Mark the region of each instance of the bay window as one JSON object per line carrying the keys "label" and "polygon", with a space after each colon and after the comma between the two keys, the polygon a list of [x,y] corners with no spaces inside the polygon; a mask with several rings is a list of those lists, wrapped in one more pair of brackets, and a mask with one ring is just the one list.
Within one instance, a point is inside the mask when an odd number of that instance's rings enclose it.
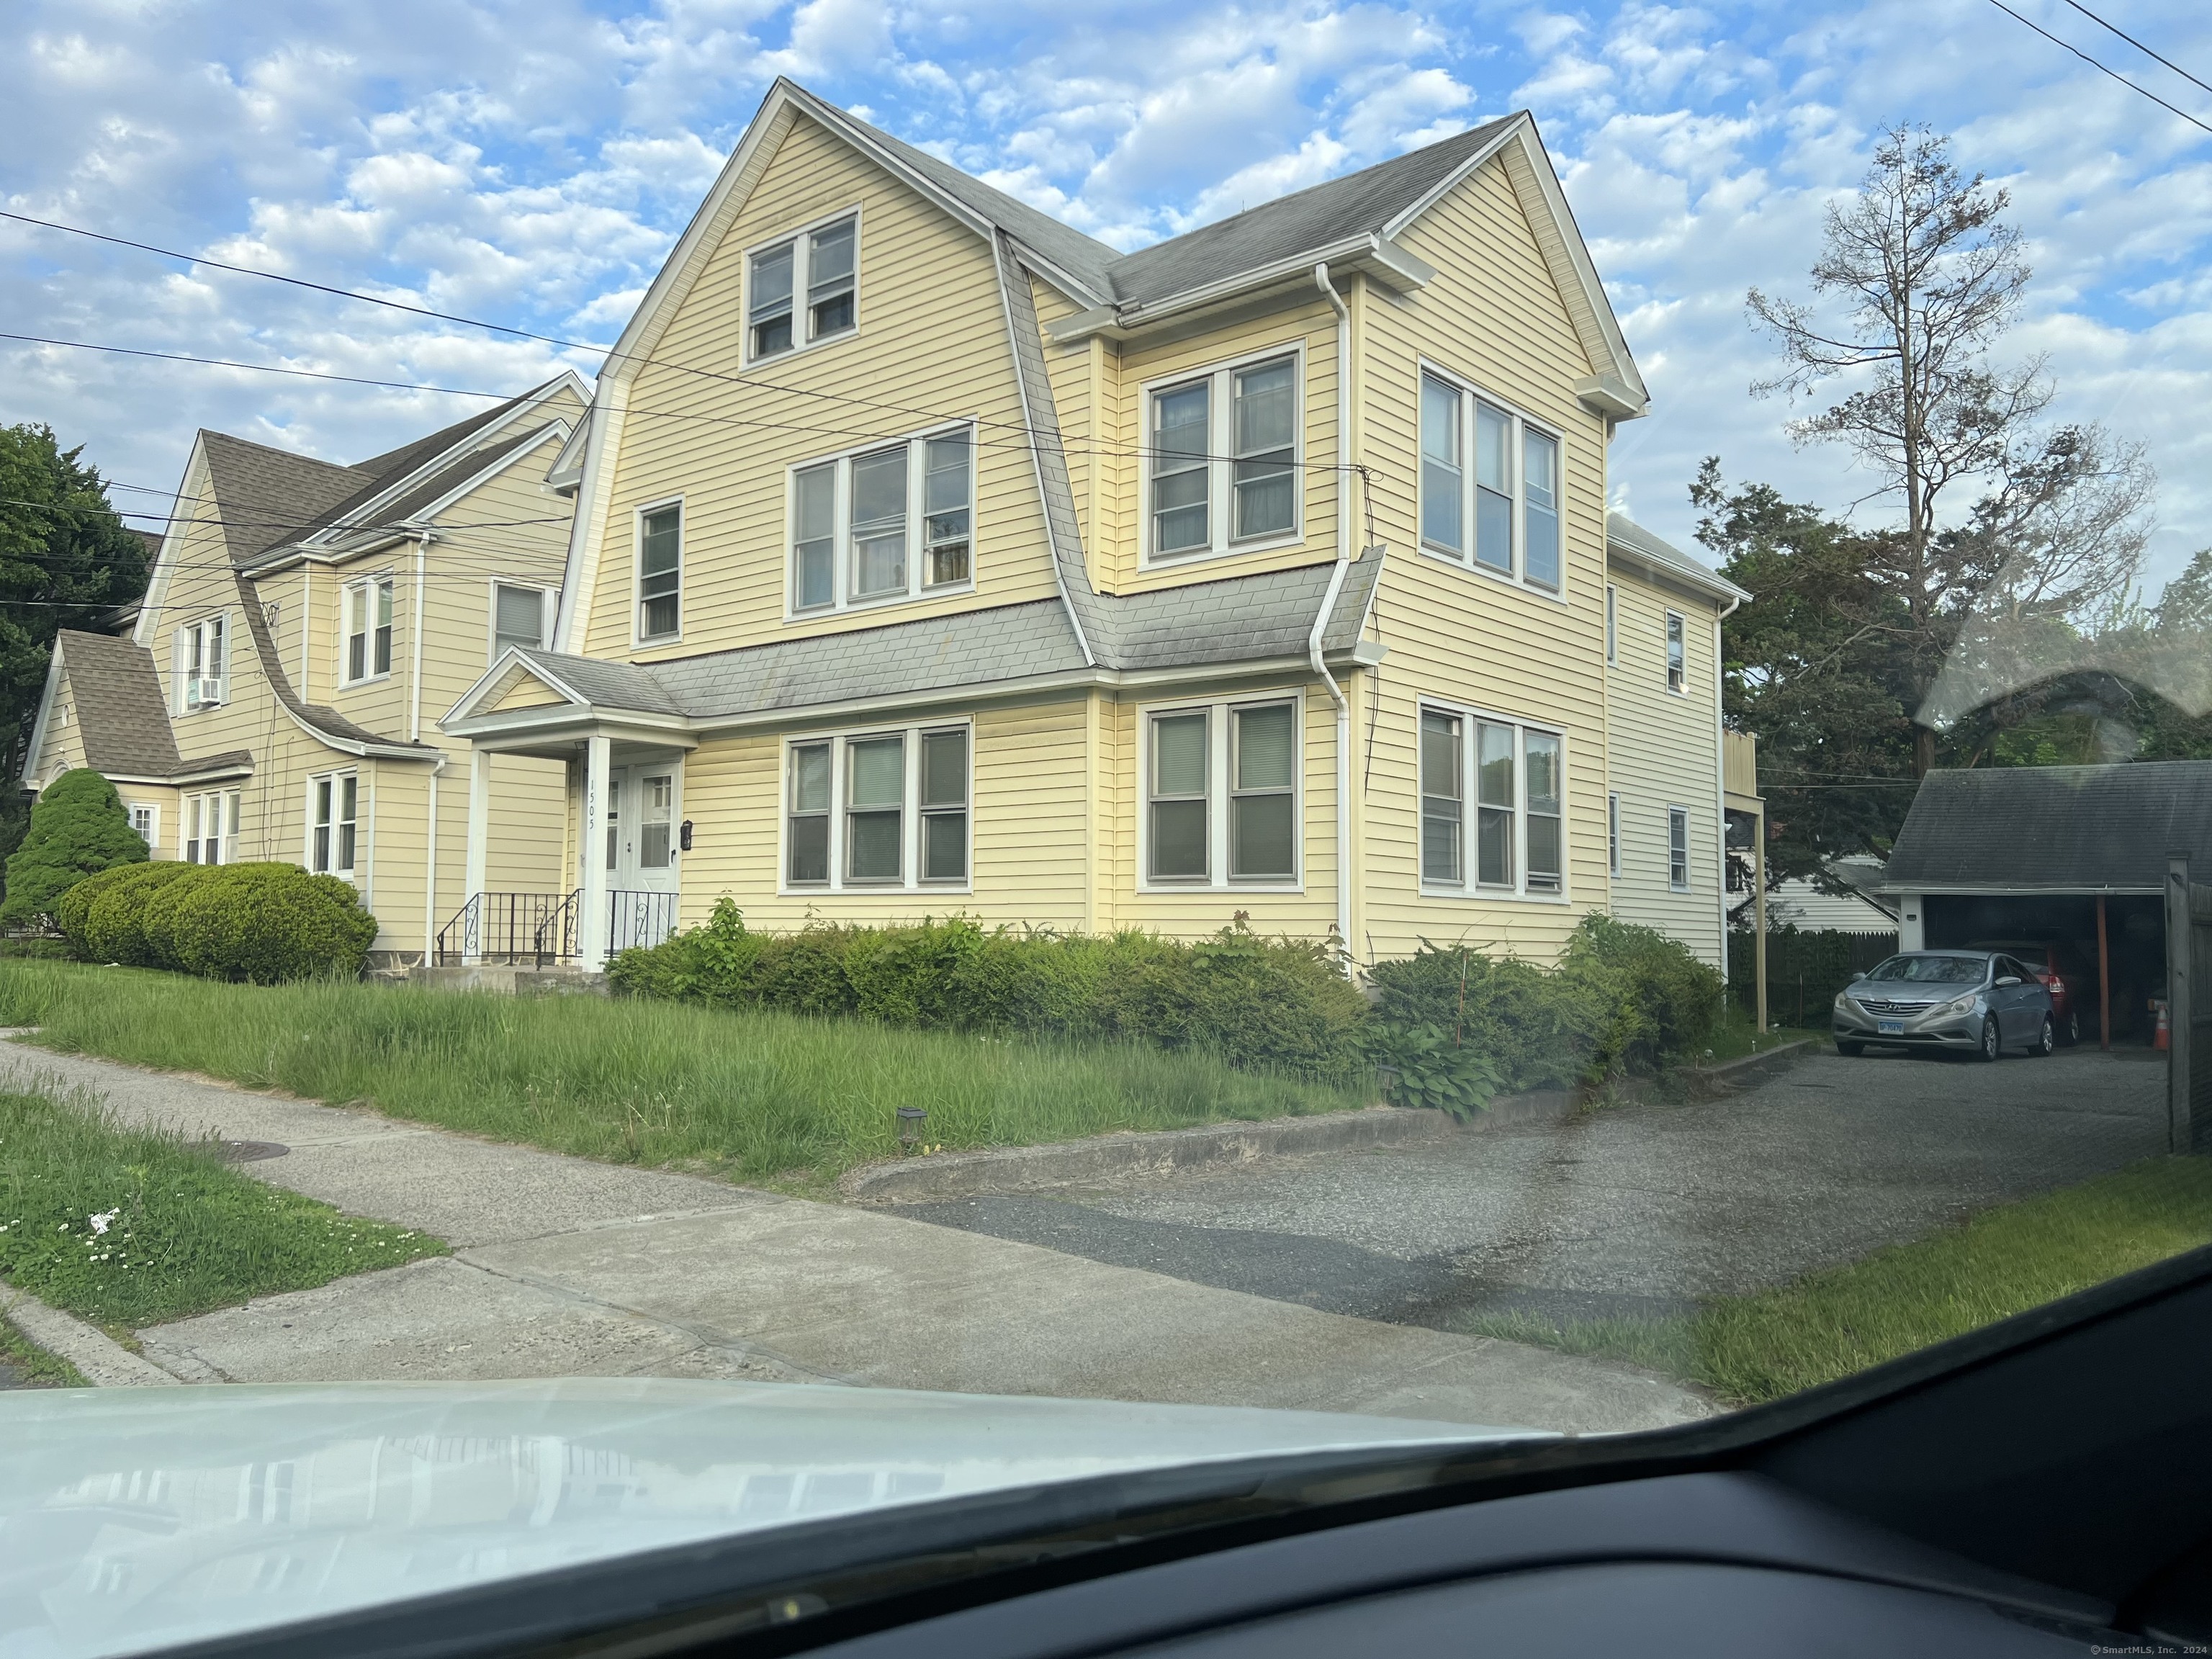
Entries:
{"label": "bay window", "polygon": [[974,442],[964,426],[797,467],[791,475],[791,610],[794,614],[890,601],[963,586],[973,579]]}
{"label": "bay window", "polygon": [[[1424,889],[1550,896],[1565,891],[1563,740],[1558,732],[1473,710],[1428,705],[1419,712],[1420,878]],[[1467,811],[1469,783],[1474,795],[1472,818]]]}
{"label": "bay window", "polygon": [[1302,489],[1299,471],[1302,355],[1293,352],[1252,363],[1224,367],[1146,391],[1145,451],[1148,558],[1176,559],[1294,538],[1298,533]]}
{"label": "bay window", "polygon": [[1419,518],[1422,549],[1433,555],[1557,593],[1563,587],[1562,456],[1559,438],[1501,404],[1437,371],[1425,369],[1420,374],[1419,404],[1420,461]]}
{"label": "bay window", "polygon": [[1144,743],[1144,879],[1154,886],[1294,885],[1299,878],[1301,706],[1297,700],[1277,697],[1261,702],[1162,709],[1146,714]]}
{"label": "bay window", "polygon": [[857,219],[848,216],[753,252],[747,262],[747,359],[757,362],[853,331],[856,325]]}
{"label": "bay window", "polygon": [[962,885],[969,880],[970,855],[970,730],[963,724],[842,734],[791,742],[786,754],[784,884],[787,889],[849,890]]}
{"label": "bay window", "polygon": [[386,574],[349,585],[343,589],[344,653],[341,678],[343,684],[351,684],[390,674],[392,660],[393,577]]}
{"label": "bay window", "polygon": [[310,841],[308,866],[311,872],[352,878],[356,870],[357,850],[358,774],[348,772],[318,776],[310,781]]}

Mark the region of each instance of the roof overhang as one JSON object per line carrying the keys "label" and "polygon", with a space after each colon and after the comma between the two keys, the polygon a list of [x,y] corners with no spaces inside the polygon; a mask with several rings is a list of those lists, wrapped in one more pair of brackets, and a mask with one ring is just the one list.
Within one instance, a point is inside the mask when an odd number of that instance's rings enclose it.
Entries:
{"label": "roof overhang", "polygon": [[2095,885],[2074,884],[2057,885],[1983,884],[1931,884],[1887,882],[1865,890],[1905,897],[1925,896],[2090,897],[2096,896],[2152,896],[2163,895],[2164,886],[2119,884]]}
{"label": "roof overhang", "polygon": [[1606,559],[1609,569],[1616,568],[1653,585],[1668,589],[1699,602],[1717,605],[1746,602],[1753,597],[1745,590],[1717,574],[1700,574],[1671,563],[1647,556],[1632,544],[1608,537]]}
{"label": "roof overhang", "polygon": [[1054,343],[1069,343],[1095,336],[1124,340],[1164,323],[1194,321],[1209,313],[1279,292],[1299,301],[1316,299],[1312,272],[1317,264],[1328,264],[1334,277],[1358,272],[1394,293],[1410,293],[1430,283],[1437,274],[1435,268],[1383,236],[1365,233],[1151,301],[1095,306],[1047,325],[1046,332]]}

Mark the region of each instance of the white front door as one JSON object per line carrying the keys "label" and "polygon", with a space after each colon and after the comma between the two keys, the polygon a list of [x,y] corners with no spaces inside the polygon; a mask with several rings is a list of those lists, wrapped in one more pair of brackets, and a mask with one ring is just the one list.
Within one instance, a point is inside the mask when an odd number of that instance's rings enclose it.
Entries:
{"label": "white front door", "polygon": [[609,951],[658,943],[675,930],[678,902],[677,767],[671,763],[615,768],[611,771],[604,850],[607,870],[611,910],[608,945]]}

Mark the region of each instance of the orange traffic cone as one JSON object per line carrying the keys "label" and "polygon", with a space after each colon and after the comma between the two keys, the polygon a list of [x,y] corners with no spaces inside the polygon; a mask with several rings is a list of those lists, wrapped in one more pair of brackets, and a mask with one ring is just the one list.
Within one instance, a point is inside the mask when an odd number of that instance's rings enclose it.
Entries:
{"label": "orange traffic cone", "polygon": [[2155,1051],[2170,1051],[2170,1033],[2168,1004],[2163,1000],[2152,1000],[2157,1016],[2153,1047]]}

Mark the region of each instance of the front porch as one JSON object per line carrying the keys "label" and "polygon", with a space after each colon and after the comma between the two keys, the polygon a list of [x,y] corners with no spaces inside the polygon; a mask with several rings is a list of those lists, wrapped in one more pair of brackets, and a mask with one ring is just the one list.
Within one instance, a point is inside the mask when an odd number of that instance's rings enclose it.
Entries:
{"label": "front porch", "polygon": [[677,928],[678,896],[673,890],[605,890],[599,896],[600,927],[589,931],[581,925],[590,896],[581,887],[565,892],[475,892],[437,933],[428,965],[440,968],[487,965],[543,969],[584,965],[587,932],[596,931],[602,959],[623,949],[659,944]]}

